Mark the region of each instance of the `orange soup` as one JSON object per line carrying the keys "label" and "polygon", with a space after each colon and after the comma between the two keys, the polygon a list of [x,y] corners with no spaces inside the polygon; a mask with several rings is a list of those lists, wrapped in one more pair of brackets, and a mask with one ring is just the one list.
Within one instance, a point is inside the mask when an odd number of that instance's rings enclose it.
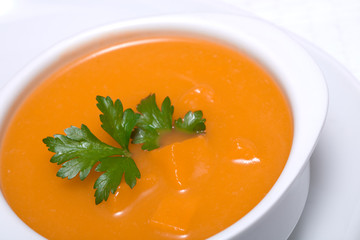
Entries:
{"label": "orange soup", "polygon": [[[14,115],[1,142],[0,163],[1,190],[10,206],[23,221],[41,235],[49,239],[204,239],[223,230],[241,218],[259,203],[274,185],[285,165],[292,145],[293,127],[291,111],[285,97],[271,75],[248,56],[229,47],[206,40],[172,36],[141,39],[124,42],[80,58],[56,72],[38,86],[25,100]],[[110,144],[117,145],[106,132],[102,130],[95,98],[98,94],[121,100],[125,108],[135,109],[137,104],[151,93],[156,93],[158,105],[168,95],[175,107],[173,120],[184,116],[188,110],[202,110],[206,119],[206,133],[192,138],[173,140],[174,135],[162,140],[162,147],[152,151],[143,151],[139,145],[130,144],[130,150],[141,173],[141,178],[132,190],[123,180],[115,194],[110,194],[108,201],[95,205],[93,184],[100,174],[93,170],[83,182],[77,177],[69,181],[55,176],[60,166],[49,162],[52,155],[41,140],[45,137],[63,133],[65,128],[86,124],[99,139]]]}

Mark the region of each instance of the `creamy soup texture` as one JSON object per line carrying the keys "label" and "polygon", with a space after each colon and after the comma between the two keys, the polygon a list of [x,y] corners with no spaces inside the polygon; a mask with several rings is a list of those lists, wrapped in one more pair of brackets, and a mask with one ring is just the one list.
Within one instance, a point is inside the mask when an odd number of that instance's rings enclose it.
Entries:
{"label": "creamy soup texture", "polygon": [[[260,65],[243,53],[218,43],[206,40],[184,37],[164,36],[132,40],[95,52],[76,60],[54,73],[27,96],[14,115],[1,142],[0,163],[0,186],[6,200],[18,216],[35,231],[49,239],[202,239],[212,236],[239,220],[260,202],[273,186],[284,168],[292,145],[293,131],[292,115],[286,98],[272,76]],[[162,141],[162,147],[152,151],[143,151],[139,145],[129,145],[141,174],[136,186],[132,189],[123,181],[115,194],[111,194],[108,201],[95,205],[93,184],[100,174],[93,171],[83,182],[77,177],[69,181],[55,176],[60,166],[49,162],[52,154],[41,141],[45,137],[63,133],[65,128],[85,124],[102,141],[116,145],[109,135],[102,130],[95,98],[98,94],[121,100],[125,108],[135,108],[139,101],[150,94],[155,92],[158,104],[168,95],[175,107],[174,119],[181,117],[189,110],[202,110],[206,119],[206,133],[192,138],[176,140],[176,134],[166,136]]]}

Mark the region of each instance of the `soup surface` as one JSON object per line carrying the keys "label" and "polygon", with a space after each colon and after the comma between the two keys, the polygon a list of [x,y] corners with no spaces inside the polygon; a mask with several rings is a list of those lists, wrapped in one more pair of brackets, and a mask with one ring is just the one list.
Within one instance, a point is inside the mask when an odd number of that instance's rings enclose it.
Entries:
{"label": "soup surface", "polygon": [[[258,204],[275,183],[284,167],[292,145],[293,127],[291,112],[285,97],[270,75],[255,62],[245,55],[220,44],[199,39],[179,37],[155,37],[126,42],[88,55],[75,61],[56,72],[34,90],[18,108],[1,142],[0,165],[1,189],[8,203],[20,218],[33,229],[48,239],[203,239],[214,235],[237,221]],[[83,182],[77,177],[69,181],[55,176],[60,166],[49,162],[52,154],[42,142],[43,138],[57,134],[63,134],[63,130],[73,125],[79,127],[83,122],[102,141],[117,145],[102,129],[99,117],[100,112],[96,107],[95,95],[110,96],[113,100],[120,98],[125,108],[133,108],[150,93],[156,93],[158,105],[168,95],[175,107],[174,119],[184,116],[188,110],[202,110],[206,119],[207,133],[188,139],[177,140],[175,135],[164,137],[161,148],[149,152],[141,150],[139,145],[130,145],[130,150],[141,173],[141,178],[133,190],[123,181],[115,194],[111,194],[107,202],[95,205],[93,184],[100,174],[93,171]]]}

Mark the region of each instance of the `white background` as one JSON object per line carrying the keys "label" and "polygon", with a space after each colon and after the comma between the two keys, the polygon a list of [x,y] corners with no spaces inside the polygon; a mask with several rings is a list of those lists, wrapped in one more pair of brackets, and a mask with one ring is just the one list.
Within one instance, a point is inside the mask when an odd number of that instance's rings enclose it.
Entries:
{"label": "white background", "polygon": [[328,53],[350,70],[359,80],[360,78],[360,0],[225,0],[227,3],[244,9],[287,29],[308,40]]}
{"label": "white background", "polygon": [[[206,11],[205,5],[218,7],[225,10],[235,12],[239,9],[245,10],[272,22],[287,29],[308,40],[328,53],[336,59],[353,73],[357,79],[360,79],[360,0],[221,0],[185,0],[177,1],[171,0],[165,1],[141,0],[130,0],[133,4],[138,4],[140,12],[149,12],[149,10],[154,10],[159,13],[167,13],[168,8],[178,9],[178,12],[185,10],[197,12]],[[83,9],[94,8],[98,11],[108,11],[110,5],[114,5],[113,11],[122,7],[126,8],[126,4],[129,0],[116,0],[118,1],[106,0],[99,1],[93,0],[63,0],[59,1],[39,0],[0,0],[0,37],[5,39],[9,29],[3,28],[4,24],[9,21],[20,15],[25,16],[35,16],[44,12],[56,12],[60,5],[64,5],[73,6],[75,12]],[[98,24],[93,23],[88,27],[105,23],[115,19],[98,19]],[[19,65],[23,65],[39,53],[34,51],[34,54],[23,60]],[[5,76],[1,74],[1,68],[7,68],[6,62],[1,62],[0,77],[11,78],[10,74]],[[138,13],[128,13],[128,16],[134,16]],[[6,53],[0,53],[0,59],[3,60],[2,56]],[[94,17],[98,16],[94,10]],[[14,68],[13,73],[19,70]],[[120,15],[117,19],[121,19]],[[81,16],[79,20],[81,23]]]}

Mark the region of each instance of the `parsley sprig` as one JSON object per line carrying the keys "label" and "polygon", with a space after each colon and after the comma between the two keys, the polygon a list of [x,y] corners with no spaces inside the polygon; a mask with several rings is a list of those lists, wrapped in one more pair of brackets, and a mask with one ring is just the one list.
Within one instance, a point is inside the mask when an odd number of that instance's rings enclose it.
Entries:
{"label": "parsley sprig", "polygon": [[100,119],[102,123],[102,128],[113,138],[119,143],[122,148],[128,151],[128,147],[131,134],[141,114],[136,113],[131,109],[126,109],[123,113],[123,106],[120,100],[118,98],[114,103],[110,97],[105,98],[101,96],[97,96],[96,99],[98,101],[97,106],[98,108],[103,114],[100,115]]}
{"label": "parsley sprig", "polygon": [[188,111],[183,119],[179,118],[174,123],[175,130],[176,129],[189,133],[200,133],[204,132],[206,128],[205,123],[206,119],[203,119],[203,115],[202,111],[197,111],[194,112]]}
{"label": "parsley sprig", "polygon": [[136,185],[137,179],[141,178],[140,172],[136,165],[129,150],[130,138],[133,144],[143,144],[141,149],[150,151],[160,147],[159,142],[162,133],[169,131],[173,128],[189,133],[202,133],[206,130],[205,122],[202,111],[188,112],[183,119],[180,118],[175,121],[173,126],[172,122],[174,107],[171,102],[168,96],[163,100],[160,111],[156,103],[155,94],[151,94],[140,102],[136,109],[140,112],[136,113],[131,109],[127,109],[123,112],[123,105],[118,98],[114,103],[110,97],[96,96],[97,106],[101,112],[100,116],[101,126],[119,145],[120,147],[111,146],[98,139],[89,129],[86,125],[82,124],[80,128],[73,126],[64,130],[66,135],[57,134],[52,137],[48,137],[42,140],[51,152],[55,152],[50,161],[61,166],[56,175],[59,177],[71,179],[78,175],[82,181],[88,176],[92,168],[97,164],[95,171],[104,173],[96,180],[94,185],[95,193],[95,203],[98,204],[108,199],[110,192],[114,194],[120,184],[123,177],[128,186],[132,188]]}
{"label": "parsley sprig", "polygon": [[160,147],[159,143],[160,133],[163,132],[170,131],[172,128],[172,117],[174,110],[174,106],[171,105],[170,97],[166,97],[162,103],[161,110],[157,107],[156,101],[155,94],[150,94],[147,98],[143,99],[137,107],[137,110],[142,114],[139,119],[137,123],[137,127],[133,133],[133,137],[132,143],[137,144],[143,143],[142,149],[151,151],[152,150]]}

